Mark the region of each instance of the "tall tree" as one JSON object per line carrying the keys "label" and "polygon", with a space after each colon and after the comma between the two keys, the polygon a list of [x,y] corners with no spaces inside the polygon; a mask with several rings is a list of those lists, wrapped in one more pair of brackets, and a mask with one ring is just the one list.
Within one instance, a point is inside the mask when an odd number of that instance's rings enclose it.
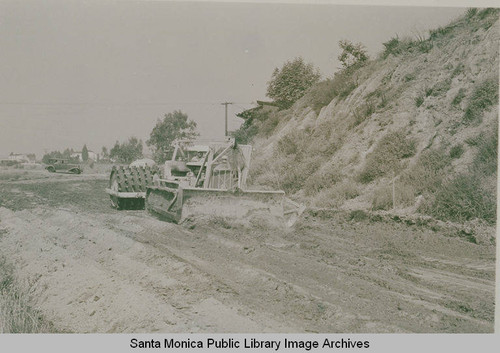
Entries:
{"label": "tall tree", "polygon": [[306,64],[302,58],[298,57],[291,61],[287,61],[282,67],[281,69],[275,68],[272,75],[271,79],[267,84],[267,96],[271,98],[283,108],[288,108],[306,93],[306,92],[314,83],[318,82],[320,75],[318,69],[314,67],[311,63]]}
{"label": "tall tree", "polygon": [[199,135],[196,131],[196,122],[189,120],[187,114],[183,113],[178,109],[173,112],[165,114],[162,120],[158,119],[156,125],[151,132],[149,140],[145,142],[151,149],[153,153],[153,157],[157,163],[162,163],[171,158],[174,140],[189,140],[193,139]]}
{"label": "tall tree", "polygon": [[82,158],[83,162],[86,162],[88,160],[89,156],[88,150],[86,145],[84,145],[82,149]]}
{"label": "tall tree", "polygon": [[106,146],[104,146],[103,145],[101,154],[103,159],[107,159],[109,157],[108,150]]}

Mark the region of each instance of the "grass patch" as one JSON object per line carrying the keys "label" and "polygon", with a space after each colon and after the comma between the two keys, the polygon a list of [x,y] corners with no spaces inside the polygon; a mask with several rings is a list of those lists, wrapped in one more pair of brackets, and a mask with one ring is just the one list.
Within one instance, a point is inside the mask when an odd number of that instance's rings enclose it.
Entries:
{"label": "grass patch", "polygon": [[398,36],[396,35],[397,36],[393,37],[388,41],[384,43],[383,42],[384,48],[384,52],[383,50],[382,56],[384,59],[391,55],[397,56],[405,52],[407,52],[412,45],[412,41],[409,39],[400,40]]}
{"label": "grass patch", "polygon": [[459,158],[463,155],[464,151],[464,149],[462,145],[461,144],[457,144],[451,148],[449,154],[450,158],[454,159],[458,159]]}
{"label": "grass patch", "polygon": [[432,96],[436,97],[444,95],[450,89],[451,85],[451,79],[446,79],[435,84],[432,88],[428,88],[426,91],[426,96]]}
{"label": "grass patch", "polygon": [[363,122],[375,112],[375,104],[371,101],[367,101],[362,105],[357,108],[353,111],[353,120],[350,127],[352,128],[356,126],[357,126]]}
{"label": "grass patch", "polygon": [[459,63],[455,68],[452,73],[451,78],[453,78],[459,75],[464,72],[465,68],[465,67],[463,63]]}
{"label": "grass patch", "polygon": [[333,185],[341,181],[342,180],[342,176],[341,172],[337,169],[331,169],[324,171],[314,174],[307,178],[307,181],[305,182],[304,189],[306,195],[312,195],[317,193],[324,189],[328,189]]}
{"label": "grass patch", "polygon": [[450,26],[440,27],[438,28],[430,31],[430,40],[435,40],[439,38],[443,37],[447,35],[452,31],[454,27],[453,25],[448,25]]}
{"label": "grass patch", "polygon": [[447,172],[447,168],[451,163],[450,157],[442,150],[424,150],[419,156],[415,164],[411,166],[408,170],[404,172],[400,179],[403,184],[411,187],[417,195],[426,194],[431,194],[437,191],[442,184],[442,181]]}
{"label": "grass patch", "polygon": [[472,19],[478,12],[478,8],[468,8],[466,12],[465,18],[468,20]]}
{"label": "grass patch", "polygon": [[324,106],[326,106],[339,94],[336,90],[336,82],[332,79],[327,79],[316,84],[308,91],[305,98],[308,102],[307,104],[318,114]]}
{"label": "grass patch", "polygon": [[474,159],[473,164],[473,168],[478,174],[488,176],[494,175],[497,173],[498,153],[498,135],[496,130],[488,135],[479,135],[477,140],[477,144],[478,150]]}
{"label": "grass patch", "polygon": [[303,99],[306,103],[306,105],[310,107],[318,114],[324,106],[326,106],[336,97],[343,99],[347,97],[352,91],[358,87],[359,83],[356,71],[367,63],[357,63],[334,74],[334,77],[317,83],[308,90]]}
{"label": "grass patch", "polygon": [[209,221],[212,225],[226,229],[231,229],[233,226],[232,220],[227,217],[219,216],[211,216],[209,220]]}
{"label": "grass patch", "polygon": [[359,187],[351,180],[345,179],[331,186],[328,189],[322,190],[316,199],[315,204],[317,207],[334,208],[339,206],[346,201],[354,198],[360,195]]}
{"label": "grass patch", "polygon": [[413,156],[416,151],[416,141],[413,139],[408,139],[403,131],[388,132],[378,143],[372,152],[367,155],[365,165],[358,177],[359,181],[366,184],[374,180],[379,177],[386,175],[390,171],[398,172],[401,168],[401,160]]}
{"label": "grass patch", "polygon": [[393,205],[392,185],[387,185],[376,190],[373,196],[372,203],[372,210],[389,210],[394,207],[409,206],[414,202],[415,196],[414,189],[398,181],[397,180],[395,184],[394,197],[395,205]]}
{"label": "grass patch", "polygon": [[459,222],[463,222],[478,218],[485,219],[489,224],[494,224],[496,219],[496,195],[489,190],[484,190],[481,186],[481,181],[475,174],[462,174],[443,185],[436,194],[434,202],[427,209],[428,213],[439,219]]}
{"label": "grass patch", "polygon": [[0,333],[51,333],[55,332],[52,324],[46,321],[40,311],[35,308],[33,304],[34,300],[33,288],[26,288],[17,281],[14,276],[12,266],[6,262],[5,258],[0,258]]}
{"label": "grass patch", "polygon": [[405,82],[409,82],[415,79],[416,77],[416,75],[414,74],[407,74],[406,76],[405,74],[404,80]]}
{"label": "grass patch", "polygon": [[498,105],[498,78],[492,78],[486,80],[477,86],[470,97],[463,119],[466,124],[471,123],[481,123],[483,113],[489,108],[494,105]]}
{"label": "grass patch", "polygon": [[460,88],[457,94],[452,101],[451,105],[455,107],[459,106],[465,96],[465,90],[464,88]]}

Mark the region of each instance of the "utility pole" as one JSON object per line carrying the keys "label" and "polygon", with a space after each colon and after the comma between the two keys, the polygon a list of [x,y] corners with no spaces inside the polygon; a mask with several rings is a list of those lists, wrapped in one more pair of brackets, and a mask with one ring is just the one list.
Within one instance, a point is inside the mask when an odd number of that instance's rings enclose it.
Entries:
{"label": "utility pole", "polygon": [[225,102],[220,104],[225,106],[225,137],[228,136],[228,118],[227,113],[228,105],[233,104],[232,102]]}

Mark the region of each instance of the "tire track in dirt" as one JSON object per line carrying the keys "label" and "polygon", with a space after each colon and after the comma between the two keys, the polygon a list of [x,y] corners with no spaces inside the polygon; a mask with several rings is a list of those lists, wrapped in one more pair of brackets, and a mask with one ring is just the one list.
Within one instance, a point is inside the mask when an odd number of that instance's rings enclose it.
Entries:
{"label": "tire track in dirt", "polygon": [[35,282],[42,308],[64,330],[78,332],[422,332],[491,332],[493,328],[495,246],[471,244],[456,237],[422,228],[390,223],[353,222],[337,217],[325,219],[306,217],[292,230],[265,227],[258,222],[246,227],[226,222],[221,226],[218,222],[198,220],[183,227],[159,221],[143,211],[116,211],[109,209],[107,195],[97,187],[104,182],[75,180],[67,183],[17,184],[17,194],[0,186],[0,194],[21,198],[32,197],[34,204],[15,212],[0,207],[0,248],[16,265],[18,275]]}
{"label": "tire track in dirt", "polygon": [[[17,274],[24,278],[36,278],[41,307],[55,323],[58,328],[65,331],[84,332],[205,332],[209,331],[226,332],[286,331],[291,328],[273,321],[268,315],[250,312],[241,306],[224,304],[217,299],[218,291],[222,293],[228,290],[214,282],[211,278],[177,256],[159,250],[154,246],[135,241],[122,229],[118,232],[105,224],[110,216],[88,218],[84,215],[75,216],[72,212],[60,210],[56,211],[40,209],[15,212],[0,208],[0,219],[7,232],[2,239],[2,251],[10,252],[12,260],[18,265]],[[112,221],[126,224],[126,217],[120,214]],[[131,230],[137,232],[140,228],[136,227]]]}

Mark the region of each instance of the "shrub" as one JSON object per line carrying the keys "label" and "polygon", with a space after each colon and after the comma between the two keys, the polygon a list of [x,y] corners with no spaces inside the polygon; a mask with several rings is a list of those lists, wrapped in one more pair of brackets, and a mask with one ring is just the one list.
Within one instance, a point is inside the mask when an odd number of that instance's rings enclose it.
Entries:
{"label": "shrub", "polygon": [[295,130],[285,135],[277,142],[276,149],[275,153],[279,154],[290,155],[295,155],[299,153],[302,153],[305,148],[308,141],[308,134],[303,130]]}
{"label": "shrub", "polygon": [[428,41],[420,41],[417,46],[420,52],[424,53],[428,53],[433,47],[433,46],[432,42]]}
{"label": "shrub", "polygon": [[485,19],[488,15],[493,14],[497,14],[499,10],[495,8],[486,8],[482,10],[478,13],[478,16],[480,20],[481,20]]}
{"label": "shrub", "polygon": [[255,108],[249,109],[237,114],[238,117],[244,119],[244,123],[240,127],[238,130],[231,132],[231,134],[235,139],[237,143],[244,144],[250,143],[256,134],[257,135],[259,132],[259,125],[262,126],[262,122],[264,122],[268,120],[272,114],[268,111],[264,110],[261,106]]}
{"label": "shrub", "polygon": [[340,48],[342,51],[338,58],[343,67],[347,68],[354,66],[352,65],[361,64],[369,59],[365,47],[361,43],[355,44],[347,40],[340,40],[339,43]]}
{"label": "shrub", "polygon": [[464,151],[464,149],[462,145],[461,144],[457,144],[451,148],[449,154],[450,158],[454,159],[458,159],[459,158],[463,155]]}
{"label": "shrub", "polygon": [[415,154],[416,148],[416,141],[412,139],[408,139],[403,131],[397,131],[386,134],[378,143],[372,152],[367,155],[365,165],[358,177],[360,182],[364,183],[368,183],[390,171],[398,171],[400,168],[400,161]]}
{"label": "shrub", "polygon": [[312,108],[317,114],[320,112],[321,108],[327,105],[336,97],[343,99],[347,97],[352,91],[358,87],[358,79],[355,74],[362,65],[358,63],[336,73],[332,79],[328,79],[324,81],[319,82],[311,87],[305,95],[306,104]]}
{"label": "shrub", "polygon": [[466,19],[470,19],[476,15],[478,11],[478,9],[476,8],[468,8],[466,12]]}
{"label": "shrub", "polygon": [[498,105],[498,79],[496,78],[486,80],[476,87],[469,99],[468,105],[465,112],[463,121],[466,123],[480,122],[482,120],[482,116],[485,110],[494,105]]}
{"label": "shrub", "polygon": [[405,82],[409,82],[415,79],[416,77],[414,73],[410,74],[405,75],[404,80]]}
{"label": "shrub", "polygon": [[263,135],[264,137],[268,137],[274,132],[275,128],[279,125],[280,119],[280,117],[278,113],[274,112],[275,113],[270,113],[267,119],[259,123],[258,128],[259,133]]}
{"label": "shrub", "polygon": [[422,96],[417,96],[419,97],[415,98],[415,103],[416,107],[420,107],[423,103],[424,101],[424,97]]}
{"label": "shrub", "polygon": [[451,25],[444,27],[440,27],[434,30],[431,30],[430,33],[430,40],[435,40],[441,37],[445,36],[451,32],[454,26],[452,25]]}
{"label": "shrub", "polygon": [[258,128],[254,124],[250,124],[246,122],[241,125],[239,129],[235,131],[230,133],[232,137],[234,137],[236,142],[239,144],[249,144],[258,132]]}
{"label": "shrub", "polygon": [[454,98],[451,104],[456,107],[457,106],[460,104],[465,96],[465,90],[464,88],[460,88],[457,94]]}
{"label": "shrub", "polygon": [[434,202],[430,205],[428,212],[438,219],[462,222],[477,218],[481,218],[492,224],[496,221],[496,196],[489,190],[482,190],[480,179],[472,174],[468,175],[460,175],[447,183],[437,192]]}
{"label": "shrub", "polygon": [[489,176],[497,173],[498,153],[498,135],[496,131],[495,131],[486,136],[480,134],[477,145],[478,147],[478,151],[474,159],[473,164],[473,168],[477,173],[482,174]]}
{"label": "shrub", "polygon": [[310,175],[305,183],[304,188],[306,195],[312,195],[317,193],[324,189],[327,189],[336,184],[342,180],[342,175],[340,171],[336,169],[329,169],[331,170],[324,171]]}
{"label": "shrub", "polygon": [[275,68],[275,69],[270,80],[267,84],[267,96],[275,100],[281,107],[286,108],[290,107],[295,102],[302,97],[311,86],[319,80],[320,76],[318,69],[314,67],[311,63],[307,64],[304,62],[303,58],[299,57],[291,61],[287,61],[282,67],[281,69]]}
{"label": "shrub", "polygon": [[352,124],[351,123],[351,128],[356,126],[360,124],[364,121],[375,112],[375,106],[373,102],[372,101],[368,101],[354,110],[353,113],[354,118]]}
{"label": "shrub", "polygon": [[280,184],[284,191],[288,193],[293,193],[298,191],[304,188],[304,185],[307,179],[307,176],[312,174],[320,167],[322,159],[314,159],[314,158],[306,161],[298,160],[296,159],[290,163],[285,164],[280,170]]}
{"label": "shrub", "polygon": [[470,146],[477,146],[479,144],[481,139],[483,138],[481,134],[473,137],[470,137],[465,140],[465,143]]}
{"label": "shrub", "polygon": [[382,56],[385,60],[389,55],[393,54],[392,55],[396,56],[406,51],[410,48],[411,44],[411,42],[407,40],[400,40],[398,36],[396,34],[396,36],[392,38],[387,42],[383,43],[383,44],[385,48],[383,54],[382,52]]}
{"label": "shrub", "polygon": [[335,97],[338,93],[335,89],[335,83],[333,79],[327,79],[327,80],[319,82],[310,88],[306,95],[307,104],[318,114],[324,106],[327,106]]}
{"label": "shrub", "polygon": [[431,88],[426,91],[426,96],[427,96],[431,95],[436,97],[439,96],[446,94],[446,93],[449,89],[451,85],[451,79],[446,79],[446,80],[438,82]]}
{"label": "shrub", "polygon": [[416,194],[433,193],[441,186],[443,178],[446,174],[447,170],[446,168],[450,165],[450,157],[441,150],[425,150],[420,154],[416,163],[403,173],[401,178],[401,182],[412,187],[415,191]]}
{"label": "shrub", "polygon": [[321,191],[315,201],[315,205],[318,207],[337,207],[347,200],[352,199],[356,197],[360,194],[359,190],[356,184],[351,180],[344,179],[340,182],[333,185],[329,188]]}
{"label": "shrub", "polygon": [[460,63],[460,64],[456,66],[452,73],[451,78],[453,78],[457,76],[463,72],[465,68],[464,64],[462,63]]}

